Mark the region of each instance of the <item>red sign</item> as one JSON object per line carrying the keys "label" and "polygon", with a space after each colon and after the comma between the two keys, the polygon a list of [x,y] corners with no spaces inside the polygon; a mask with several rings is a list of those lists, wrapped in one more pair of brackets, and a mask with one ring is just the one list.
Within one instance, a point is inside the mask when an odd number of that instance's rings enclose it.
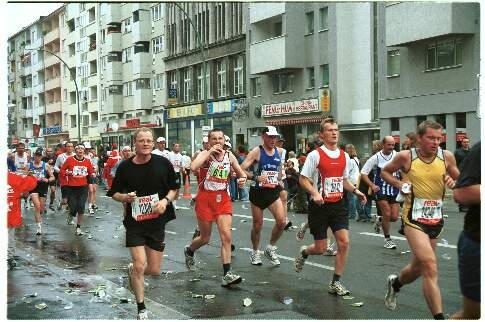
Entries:
{"label": "red sign", "polygon": [[140,119],[138,118],[134,119],[130,119],[126,120],[126,127],[130,128],[135,127],[139,127],[140,125]]}
{"label": "red sign", "polygon": [[461,142],[463,139],[467,137],[467,134],[465,133],[456,133],[456,140],[457,142]]}

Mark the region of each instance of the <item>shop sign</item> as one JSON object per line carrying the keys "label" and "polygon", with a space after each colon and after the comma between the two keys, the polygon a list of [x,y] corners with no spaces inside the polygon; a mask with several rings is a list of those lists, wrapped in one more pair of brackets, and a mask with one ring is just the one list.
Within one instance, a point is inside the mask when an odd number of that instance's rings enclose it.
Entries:
{"label": "shop sign", "polygon": [[232,99],[230,100],[221,101],[213,102],[209,102],[207,105],[207,113],[210,114],[222,113],[229,112],[233,112],[235,109],[236,105],[240,104],[240,100],[236,99]]}
{"label": "shop sign", "polygon": [[139,127],[140,125],[140,120],[139,118],[136,118],[132,119],[127,119],[126,122],[126,127],[131,128],[135,127]]}
{"label": "shop sign", "polygon": [[192,105],[174,108],[170,108],[168,111],[170,119],[188,117],[193,116],[202,115],[202,105],[200,104],[195,104],[197,105]]}
{"label": "shop sign", "polygon": [[208,136],[209,131],[213,128],[210,126],[202,126],[202,135],[204,136]]}
{"label": "shop sign", "polygon": [[168,104],[170,105],[177,104],[178,102],[178,96],[177,89],[174,88],[170,88],[168,92]]}
{"label": "shop sign", "polygon": [[43,135],[46,135],[57,134],[61,132],[62,132],[62,126],[51,126],[53,127],[49,127],[43,128]]}
{"label": "shop sign", "polygon": [[330,90],[328,89],[321,89],[319,94],[320,98],[320,104],[322,112],[330,112],[330,106],[331,108],[330,101]]}
{"label": "shop sign", "polygon": [[262,117],[268,117],[280,115],[291,114],[295,114],[315,112],[319,111],[318,99],[314,98],[314,99],[301,100],[297,101],[286,102],[269,104],[262,104]]}

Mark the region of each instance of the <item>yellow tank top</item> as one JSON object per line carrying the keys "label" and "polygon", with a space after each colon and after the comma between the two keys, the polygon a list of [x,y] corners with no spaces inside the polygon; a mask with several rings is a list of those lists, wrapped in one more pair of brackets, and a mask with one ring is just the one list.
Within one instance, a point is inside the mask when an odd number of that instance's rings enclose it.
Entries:
{"label": "yellow tank top", "polygon": [[409,170],[405,176],[412,185],[412,191],[411,196],[408,195],[405,199],[403,207],[406,214],[411,205],[412,199],[417,198],[433,200],[441,200],[444,198],[445,188],[444,176],[446,172],[446,167],[444,159],[444,154],[442,149],[438,148],[437,154],[433,161],[429,163],[427,163],[420,159],[415,148],[411,148],[411,165]]}

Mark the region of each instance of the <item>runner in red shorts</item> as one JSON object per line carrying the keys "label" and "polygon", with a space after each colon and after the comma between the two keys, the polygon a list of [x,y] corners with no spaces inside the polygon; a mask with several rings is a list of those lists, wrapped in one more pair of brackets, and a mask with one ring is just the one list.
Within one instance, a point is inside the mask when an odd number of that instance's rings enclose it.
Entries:
{"label": "runner in red shorts", "polygon": [[232,207],[231,198],[228,191],[231,168],[231,166],[238,176],[238,184],[241,188],[246,183],[246,174],[240,167],[235,156],[229,151],[223,150],[225,139],[222,130],[218,129],[214,129],[209,132],[209,139],[210,149],[201,151],[191,163],[191,170],[195,173],[200,170],[198,177],[199,189],[196,197],[195,208],[200,234],[201,235],[192,240],[190,246],[186,246],[184,251],[187,268],[191,270],[195,269],[194,252],[201,247],[209,242],[212,228],[212,223],[215,222],[217,226],[221,240],[221,257],[223,268],[222,286],[240,283],[242,279],[239,275],[235,274],[231,271],[231,239]]}

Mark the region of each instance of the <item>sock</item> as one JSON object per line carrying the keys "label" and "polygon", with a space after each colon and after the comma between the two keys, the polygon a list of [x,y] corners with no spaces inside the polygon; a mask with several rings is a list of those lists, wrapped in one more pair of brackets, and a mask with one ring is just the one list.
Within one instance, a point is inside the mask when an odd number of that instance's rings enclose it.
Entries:
{"label": "sock", "polygon": [[273,250],[275,249],[275,246],[273,246],[269,244],[268,244],[266,248],[266,249]]}
{"label": "sock", "polygon": [[335,274],[334,272],[332,282],[334,282],[339,281],[340,277],[340,275],[339,274]]}
{"label": "sock", "polygon": [[191,256],[192,258],[194,255],[194,251],[191,250],[190,247],[187,247],[186,250],[187,254]]}
{"label": "sock", "polygon": [[395,292],[399,292],[401,287],[404,285],[399,281],[399,278],[396,278],[393,283],[392,286]]}
{"label": "sock", "polygon": [[40,221],[38,224],[37,222],[37,227],[41,228],[42,223]]}
{"label": "sock", "polygon": [[227,273],[228,271],[229,273],[231,264],[229,263],[225,264],[223,264],[223,267],[224,275],[228,274]]}
{"label": "sock", "polygon": [[303,249],[301,253],[304,259],[307,259],[309,255],[305,253],[305,249],[304,251]]}
{"label": "sock", "polygon": [[146,309],[144,302],[143,300],[142,302],[139,303],[137,302],[138,313],[139,312],[143,310]]}
{"label": "sock", "polygon": [[385,234],[384,236],[386,240],[389,240],[390,239],[390,235],[388,233],[387,235]]}
{"label": "sock", "polygon": [[445,319],[443,313],[439,313],[434,315],[433,316],[435,320],[443,320]]}

